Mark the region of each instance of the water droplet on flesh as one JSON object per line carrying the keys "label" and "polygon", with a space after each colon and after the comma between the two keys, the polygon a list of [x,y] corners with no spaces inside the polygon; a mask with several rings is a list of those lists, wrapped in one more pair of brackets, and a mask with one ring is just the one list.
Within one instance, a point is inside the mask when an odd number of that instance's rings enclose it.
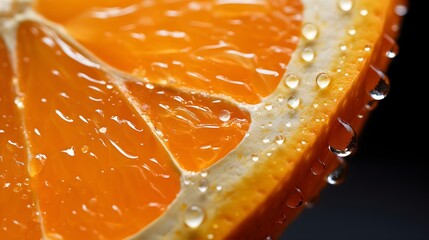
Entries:
{"label": "water droplet on flesh", "polygon": [[231,116],[231,113],[227,110],[222,110],[221,112],[220,110],[219,116],[219,120],[223,121],[221,122],[226,122],[230,120]]}

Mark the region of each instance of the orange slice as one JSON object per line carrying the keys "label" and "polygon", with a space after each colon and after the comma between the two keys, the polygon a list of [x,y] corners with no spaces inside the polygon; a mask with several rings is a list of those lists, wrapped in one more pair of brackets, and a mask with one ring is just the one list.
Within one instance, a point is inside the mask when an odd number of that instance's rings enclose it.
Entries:
{"label": "orange slice", "polygon": [[378,2],[367,0],[246,0],[152,1],[130,0],[56,1],[52,0],[20,1],[0,0],[0,189],[0,239],[268,239],[276,237],[327,182],[334,184],[340,181],[345,157],[355,151],[356,135],[370,110],[389,93],[389,81],[383,71],[397,52],[395,40],[405,5],[397,0]]}

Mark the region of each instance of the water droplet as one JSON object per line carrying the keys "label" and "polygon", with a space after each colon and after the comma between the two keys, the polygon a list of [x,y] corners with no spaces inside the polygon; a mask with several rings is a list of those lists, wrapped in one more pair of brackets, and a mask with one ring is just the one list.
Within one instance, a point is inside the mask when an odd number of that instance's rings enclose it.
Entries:
{"label": "water droplet", "polygon": [[264,107],[267,111],[271,111],[273,109],[273,105],[269,103],[267,103]]}
{"label": "water droplet", "polygon": [[387,58],[392,59],[396,57],[399,52],[399,48],[397,43],[396,42],[393,38],[386,34],[384,36],[384,40],[389,47],[386,52],[385,54]]}
{"label": "water droplet", "polygon": [[214,235],[212,234],[208,234],[207,237],[207,239],[211,240],[214,239]]}
{"label": "water droplet", "polygon": [[286,202],[286,205],[290,208],[296,208],[300,207],[303,203],[304,201],[302,193],[300,189],[296,188],[295,189],[292,193],[291,193]]}
{"label": "water droplet", "polygon": [[282,224],[286,222],[287,218],[286,219],[286,214],[283,214],[278,220],[277,222],[280,224]]}
{"label": "water droplet", "polygon": [[379,76],[379,80],[377,84],[369,93],[371,97],[375,100],[382,100],[387,96],[390,89],[390,82],[388,78],[383,72],[372,66],[370,66],[373,71]]}
{"label": "water droplet", "polygon": [[307,23],[302,26],[301,32],[305,39],[309,40],[313,40],[317,38],[319,31],[317,26],[311,23]]}
{"label": "water droplet", "polygon": [[198,188],[200,192],[205,193],[207,191],[209,184],[207,180],[205,179],[201,179],[199,183]]}
{"label": "water droplet", "polygon": [[262,140],[263,142],[263,143],[267,144],[271,141],[266,137]]}
{"label": "water droplet", "polygon": [[292,126],[291,122],[288,122],[284,125],[288,128],[290,128]]}
{"label": "water droplet", "polygon": [[254,161],[255,162],[259,160],[259,156],[256,154],[252,154],[251,157],[252,161]]}
{"label": "water droplet", "polygon": [[267,236],[265,240],[272,240],[272,239],[269,235],[268,238]]}
{"label": "water droplet", "polygon": [[324,89],[329,86],[329,85],[331,81],[331,76],[325,73],[320,73],[316,78],[316,82],[319,88]]}
{"label": "water droplet", "polygon": [[297,76],[293,74],[288,74],[285,79],[285,83],[289,88],[294,89],[298,86],[300,82],[300,78]]}
{"label": "water droplet", "polygon": [[373,101],[369,101],[366,105],[365,103],[365,109],[369,111],[373,111],[378,105],[378,102],[375,100],[371,100]]}
{"label": "water droplet", "polygon": [[100,133],[105,134],[107,132],[107,128],[105,127],[101,127],[99,130]]}
{"label": "water droplet", "polygon": [[13,192],[17,193],[21,192],[23,188],[22,187],[22,183],[17,183],[15,187],[13,188]]}
{"label": "water droplet", "polygon": [[371,49],[371,47],[367,45],[364,47],[364,51],[369,52]]}
{"label": "water droplet", "polygon": [[328,147],[330,151],[339,157],[346,157],[353,153],[355,150],[357,146],[357,138],[356,133],[350,124],[349,124],[340,118],[338,118],[338,122],[345,128],[347,132],[351,134],[351,136],[349,141],[347,145],[344,149],[338,149],[330,145]]}
{"label": "water droplet", "polygon": [[146,83],[145,86],[147,89],[152,90],[154,89],[154,85],[150,83]]}
{"label": "water droplet", "polygon": [[311,169],[312,174],[316,176],[323,174],[326,168],[326,166],[324,162],[323,162],[319,159],[317,159],[317,160],[313,162]]}
{"label": "water droplet", "polygon": [[295,96],[291,96],[288,100],[288,106],[293,109],[294,109],[298,108],[301,103],[301,99]]}
{"label": "water droplet", "polygon": [[312,62],[313,61],[315,57],[315,53],[313,49],[309,47],[307,47],[302,50],[301,55],[302,60],[303,60],[308,63]]}
{"label": "water droplet", "polygon": [[276,135],[275,142],[279,145],[280,145],[284,143],[285,141],[285,137],[281,135],[277,136]]}
{"label": "water droplet", "polygon": [[408,8],[406,6],[402,5],[397,5],[395,8],[395,12],[398,16],[402,16],[401,17],[406,15],[408,12]]}
{"label": "water droplet", "polygon": [[339,9],[345,12],[350,12],[353,7],[353,0],[339,0],[338,3],[338,5]]}
{"label": "water droplet", "polygon": [[37,154],[36,156],[29,161],[29,165],[28,166],[30,177],[34,177],[39,174],[42,170],[42,169],[45,164],[47,158],[46,155],[42,154]]}
{"label": "water droplet", "polygon": [[277,100],[280,104],[281,103],[284,101],[284,97],[282,96],[278,96]]}
{"label": "water droplet", "polygon": [[347,165],[345,161],[343,159],[339,158],[339,166],[331,173],[327,176],[326,180],[328,184],[333,185],[337,185],[341,184],[344,180],[346,176],[347,170]]}
{"label": "water droplet", "polygon": [[222,186],[216,186],[216,190],[219,191],[223,190],[222,189]]}
{"label": "water droplet", "polygon": [[208,176],[208,172],[206,171],[202,171],[201,173],[200,171],[200,176],[204,178]]}
{"label": "water droplet", "polygon": [[352,28],[347,31],[349,35],[354,36],[356,33],[356,29],[354,28]]}
{"label": "water droplet", "polygon": [[314,197],[304,203],[306,208],[312,208],[318,204],[320,199],[320,196],[318,195]]}
{"label": "water droplet", "polygon": [[199,227],[202,223],[204,221],[205,215],[203,209],[198,206],[192,205],[194,206],[190,206],[186,211],[184,215],[184,221],[187,226],[194,229]]}
{"label": "water droplet", "polygon": [[219,120],[223,121],[221,122],[226,122],[230,120],[231,116],[231,113],[227,110],[222,110],[221,112],[220,110],[219,116]]}
{"label": "water droplet", "polygon": [[347,45],[343,43],[341,43],[340,46],[340,50],[342,51],[346,51],[347,49]]}
{"label": "water droplet", "polygon": [[24,108],[24,104],[23,97],[16,97],[14,101],[14,102],[19,109],[23,109]]}
{"label": "water droplet", "polygon": [[89,147],[87,145],[83,145],[81,149],[81,152],[85,154],[86,153],[89,151]]}
{"label": "water droplet", "polygon": [[368,14],[368,10],[364,9],[361,9],[359,13],[360,13],[361,16],[367,16]]}

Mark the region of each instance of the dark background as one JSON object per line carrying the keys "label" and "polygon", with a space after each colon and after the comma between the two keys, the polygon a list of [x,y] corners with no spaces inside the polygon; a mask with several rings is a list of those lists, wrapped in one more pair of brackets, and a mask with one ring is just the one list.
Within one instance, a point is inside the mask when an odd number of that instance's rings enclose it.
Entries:
{"label": "dark background", "polygon": [[423,0],[409,0],[409,13],[404,18],[402,33],[399,39],[400,53],[392,63],[388,73],[392,83],[390,95],[379,104],[378,108],[373,112],[365,129],[359,140],[359,150],[356,155],[348,159],[349,171],[347,180],[341,186],[329,186],[322,192],[319,203],[314,208],[304,211],[296,221],[287,230],[281,239],[294,240],[345,240],[429,240],[429,184],[429,158],[426,152],[429,148],[429,119],[425,117],[429,110],[429,74],[425,72],[429,70],[429,40],[423,36],[429,32],[428,13]]}

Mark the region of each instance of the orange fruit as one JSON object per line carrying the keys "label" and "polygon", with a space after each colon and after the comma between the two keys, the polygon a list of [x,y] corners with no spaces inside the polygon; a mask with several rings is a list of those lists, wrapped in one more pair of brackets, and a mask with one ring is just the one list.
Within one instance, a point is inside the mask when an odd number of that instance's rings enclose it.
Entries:
{"label": "orange fruit", "polygon": [[150,1],[130,0],[56,1],[52,0],[18,1],[1,0],[0,5],[0,169],[0,239],[257,239],[274,238],[289,224],[302,208],[326,183],[339,181],[342,158],[354,152],[357,132],[375,103],[388,93],[389,82],[383,71],[396,52],[395,39],[400,18],[405,8],[401,1],[341,0],[250,0]]}

